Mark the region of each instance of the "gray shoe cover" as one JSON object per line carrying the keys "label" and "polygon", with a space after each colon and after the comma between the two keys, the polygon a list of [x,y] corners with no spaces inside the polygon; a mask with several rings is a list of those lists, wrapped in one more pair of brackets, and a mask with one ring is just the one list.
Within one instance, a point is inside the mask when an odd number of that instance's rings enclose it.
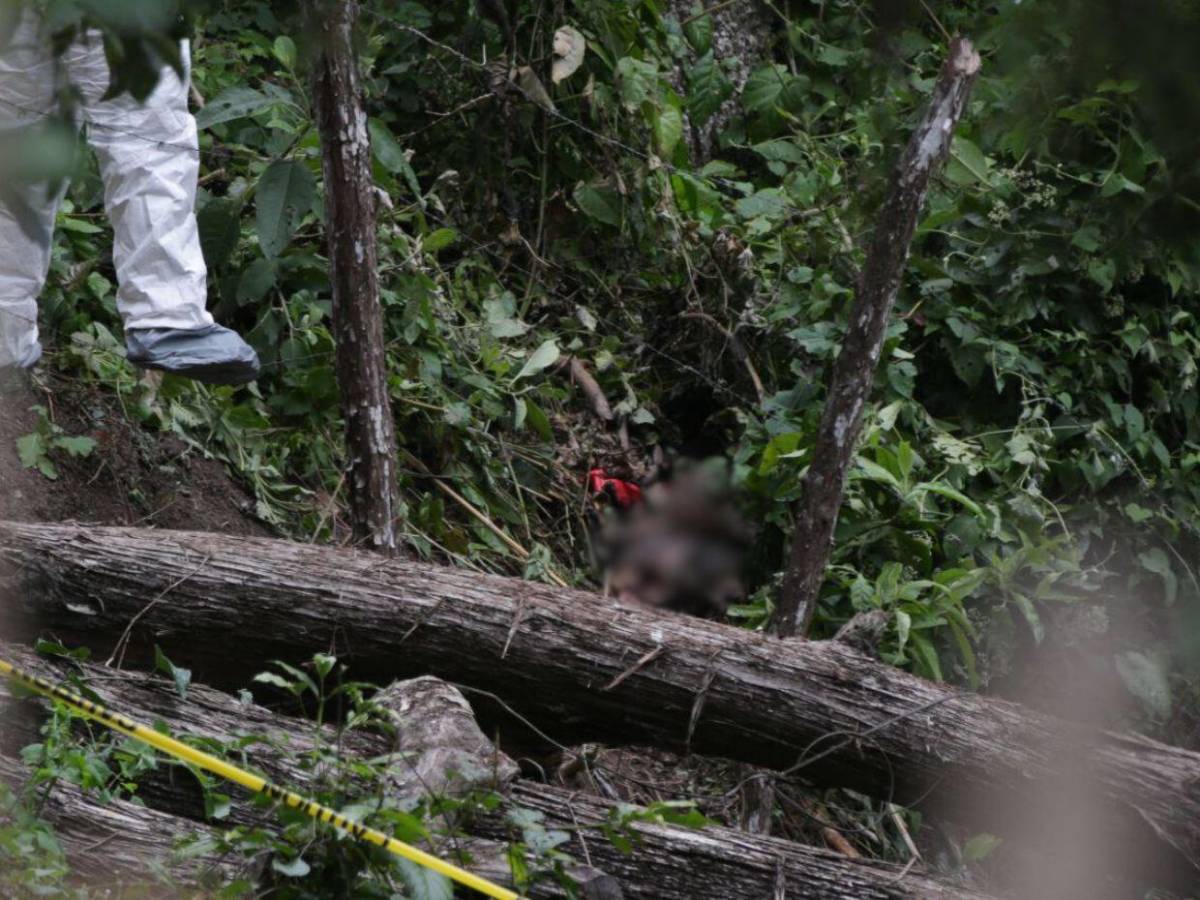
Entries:
{"label": "gray shoe cover", "polygon": [[41,359],[43,354],[43,349],[40,342],[35,341],[27,347],[20,358],[14,359],[9,353],[8,349],[0,346],[0,373],[6,373],[32,370]]}
{"label": "gray shoe cover", "polygon": [[35,341],[32,346],[28,349],[24,356],[18,363],[19,368],[27,370],[32,369],[41,359],[43,352],[42,346],[39,342]]}
{"label": "gray shoe cover", "polygon": [[193,330],[163,328],[131,329],[125,332],[128,359],[139,367],[161,370],[211,384],[240,385],[254,380],[259,375],[259,361],[255,352],[236,332],[214,324]]}

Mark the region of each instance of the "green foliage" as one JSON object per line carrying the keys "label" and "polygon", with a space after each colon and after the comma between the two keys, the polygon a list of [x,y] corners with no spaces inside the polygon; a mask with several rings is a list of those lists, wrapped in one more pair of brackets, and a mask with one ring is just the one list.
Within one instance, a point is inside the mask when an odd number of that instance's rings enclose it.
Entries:
{"label": "green foliage", "polygon": [[58,425],[51,420],[49,411],[43,406],[37,404],[34,408],[38,416],[35,431],[17,438],[15,443],[19,459],[25,468],[37,468],[46,479],[55,480],[60,476],[51,456],[60,452],[71,457],[88,457],[95,448],[95,441],[89,436],[70,436]]}
{"label": "green foliage", "polygon": [[[778,6],[762,53],[741,66],[718,53],[714,21],[697,7],[686,20],[641,3],[578,4],[559,22],[533,3],[511,4],[519,57],[495,68],[472,62],[508,53],[507,37],[468,5],[406,3],[364,10],[360,46],[381,211],[379,260],[394,408],[404,447],[531,553],[528,561],[417,470],[403,473],[408,539],[421,554],[492,571],[588,578],[576,512],[580,482],[592,456],[622,459],[558,368],[567,354],[587,362],[624,423],[635,454],[656,442],[729,459],[749,516],[761,526],[750,573],[753,601],[733,611],[750,628],[766,620],[791,531],[802,479],[869,234],[895,161],[946,52],[940,29],[927,17],[878,23],[870,3]],[[932,187],[883,352],[865,437],[849,485],[816,624],[823,635],[865,608],[892,612],[884,657],[928,676],[984,684],[1013,664],[1015,646],[1052,643],[1057,612],[1075,603],[1101,606],[1109,620],[1139,625],[1114,637],[1113,665],[1152,721],[1200,664],[1195,646],[1175,642],[1200,602],[1195,564],[1200,516],[1200,429],[1196,396],[1200,282],[1193,150],[1167,126],[1161,77],[1138,55],[1115,54],[1103,18],[1072,2],[1059,12],[970,3],[939,12],[944,27],[974,36],[987,59],[943,177]],[[306,36],[273,5],[253,2],[218,8],[203,20],[195,62],[204,173],[198,213],[219,318],[244,330],[267,365],[257,388],[240,392],[138,380],[119,357],[110,270],[97,264],[106,234],[60,228],[48,298],[52,324],[73,338],[76,365],[115,388],[146,421],[229,463],[254,488],[262,517],[304,538],[335,535],[344,491],[316,138],[308,105]],[[63,220],[90,227],[99,202],[93,168],[84,158]],[[558,30],[569,27],[587,43],[568,76],[548,78]],[[1135,25],[1176,29],[1181,47],[1193,27],[1178,9]]]}
{"label": "green foliage", "polygon": [[9,785],[0,782],[0,885],[6,896],[73,896],[64,882],[69,872],[65,854],[51,827],[41,820]]}
{"label": "green foliage", "polygon": [[[377,708],[369,698],[375,687],[345,679],[345,667],[329,654],[316,654],[302,667],[276,662],[273,670],[257,675],[255,683],[316,704],[317,711],[312,747],[299,752],[266,735],[244,733],[224,742],[203,738],[186,738],[198,748],[245,767],[247,749],[269,744],[283,766],[300,774],[306,795],[348,817],[411,844],[429,844],[459,865],[473,865],[466,851],[453,851],[463,822],[482,814],[502,817],[513,830],[506,852],[522,890],[549,879],[567,887],[566,868],[578,864],[562,847],[571,839],[568,832],[546,828],[540,812],[514,807],[499,793],[481,791],[460,796],[433,794],[400,804],[389,793],[393,779],[388,770],[403,764],[391,753],[369,759],[342,754],[347,732],[365,729],[391,734],[397,726],[392,715]],[[339,895],[420,900],[443,900],[454,895],[452,883],[444,876],[322,826],[302,812],[259,795],[253,802],[263,808],[254,825],[224,823],[231,811],[230,786],[204,772],[187,767],[204,790],[206,819],[216,828],[177,835],[170,862],[220,855],[224,860],[269,861],[271,895],[298,900]],[[91,897],[89,891],[70,892],[66,859],[52,828],[37,817],[42,793],[65,781],[101,802],[138,797],[139,781],[158,768],[180,763],[158,758],[148,747],[109,731],[55,703],[42,729],[41,740],[21,752],[32,774],[22,793],[0,786],[0,886],[39,895]],[[672,822],[699,827],[704,822],[687,804],[667,803],[645,808],[624,806],[611,824],[615,840],[635,822]],[[241,897],[253,892],[253,885],[241,881],[225,884],[208,883],[206,896]],[[147,881],[180,891],[165,875],[164,860],[148,860]],[[321,729],[320,710],[337,701],[342,717],[335,729]],[[43,641],[38,651],[68,658],[83,658],[88,654]],[[159,672],[179,685],[181,671],[156,649]],[[70,689],[94,698],[85,681],[74,677]]]}

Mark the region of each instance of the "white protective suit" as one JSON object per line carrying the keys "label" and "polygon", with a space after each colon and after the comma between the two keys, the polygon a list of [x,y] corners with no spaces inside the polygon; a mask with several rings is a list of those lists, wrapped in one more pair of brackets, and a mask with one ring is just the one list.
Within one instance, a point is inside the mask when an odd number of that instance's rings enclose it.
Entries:
{"label": "white protective suit", "polygon": [[[89,31],[56,60],[36,15],[26,8],[7,42],[0,38],[0,131],[27,128],[45,119],[56,107],[56,90],[68,82],[81,92],[80,117],[97,156],[104,189],[106,210],[114,231],[113,257],[118,280],[117,305],[124,321],[130,359],[140,365],[174,371],[204,380],[234,382],[250,381],[257,372],[257,356],[236,334],[216,325],[206,309],[206,272],[194,211],[199,162],[197,125],[188,110],[188,83],[165,65],[156,88],[143,104],[128,94],[102,100],[109,84],[109,70],[99,33]],[[31,366],[40,355],[36,302],[48,273],[55,215],[63,193],[50,197],[45,183],[22,183],[10,178],[0,193],[0,365]]]}

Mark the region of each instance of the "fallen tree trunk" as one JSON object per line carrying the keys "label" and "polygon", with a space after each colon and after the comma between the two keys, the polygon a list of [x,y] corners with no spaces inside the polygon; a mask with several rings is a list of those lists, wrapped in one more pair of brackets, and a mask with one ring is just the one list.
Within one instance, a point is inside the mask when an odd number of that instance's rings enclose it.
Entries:
{"label": "fallen tree trunk", "polygon": [[[863,859],[853,860],[833,851],[725,827],[710,826],[701,830],[641,822],[632,827],[635,850],[625,854],[610,841],[604,826],[613,820],[614,806],[596,797],[520,780],[509,788],[509,797],[522,808],[543,813],[545,826],[563,829],[573,836],[569,848],[577,858],[584,857],[620,882],[625,897],[652,900],[692,900],[699,897],[720,897],[724,900],[761,900],[765,898],[811,898],[815,900],[883,900],[887,898],[920,898],[924,900],[985,900],[985,895],[919,872],[910,872],[898,866]],[[478,833],[498,838],[505,834],[504,823],[493,817],[477,824]]]}
{"label": "fallen tree trunk", "polygon": [[562,743],[592,739],[635,742],[724,756],[889,798],[929,798],[992,830],[1034,834],[1067,815],[1090,824],[1103,859],[1128,869],[1141,864],[1158,873],[1183,861],[1193,876],[1200,853],[1200,756],[1142,738],[1076,726],[1007,702],[955,691],[885,666],[836,642],[794,643],[709,622],[626,607],[595,596],[499,577],[291,543],[188,533],[1,523],[0,561],[10,563],[11,589],[6,634],[52,632],[68,640],[111,643],[128,630],[143,649],[159,643],[178,664],[191,666],[201,680],[237,687],[274,657],[296,662],[331,648],[352,665],[353,677],[382,683],[413,674],[429,674],[503,696],[508,705]]}
{"label": "fallen tree trunk", "polygon": [[[514,805],[543,814],[545,827],[566,830],[573,839],[564,849],[587,865],[567,869],[585,896],[687,900],[702,896],[755,900],[771,896],[825,900],[908,898],[985,900],[984,895],[887,864],[850,860],[833,852],[717,826],[701,830],[641,822],[629,825],[635,850],[627,854],[612,842],[607,831],[617,819],[612,804],[576,792],[519,780],[505,789]],[[476,769],[494,757],[492,771],[512,773],[508,760],[478,743],[483,738],[471,719],[462,715],[461,694],[443,682],[423,677],[389,686],[376,700],[394,716],[400,744],[381,734],[358,731],[338,732],[279,714],[196,684],[183,704],[165,679],[85,664],[82,677],[103,703],[134,718],[164,722],[174,734],[185,732],[244,747],[248,734],[264,738],[250,742],[251,763],[282,783],[297,785],[308,781],[310,775],[296,764],[294,752],[340,741],[343,754],[375,757],[398,750],[419,750],[416,758],[399,759],[388,771],[401,797],[418,787],[444,791],[446,771],[465,767],[452,751],[466,749],[476,756]],[[144,784],[143,799],[157,808],[202,815],[197,784],[160,776]],[[36,736],[35,713],[40,699],[16,704],[0,682],[0,721],[6,724],[2,753]],[[459,823],[484,848],[499,840],[522,838],[502,813]],[[24,649],[0,643],[0,655],[52,679],[62,678],[62,669]],[[263,812],[237,796],[225,822],[262,824]],[[470,868],[495,879],[497,853],[481,854],[477,850],[471,855],[487,864]],[[557,884],[538,882],[533,896],[562,896]],[[393,799],[398,795],[390,786],[386,794]]]}
{"label": "fallen tree trunk", "polygon": [[[70,883],[94,884],[114,896],[191,896],[181,888],[217,889],[240,879],[254,885],[262,879],[268,857],[264,852],[253,858],[213,855],[185,858],[175,850],[180,838],[207,831],[207,827],[188,817],[118,799],[104,804],[71,785],[58,784],[47,793],[38,817],[52,826],[70,867]],[[486,839],[459,840],[456,850],[461,857],[471,860],[472,870],[485,878],[508,887],[514,886],[502,843]],[[19,789],[30,773],[19,761],[0,754],[0,781]],[[569,895],[557,885],[551,884],[535,893],[536,898],[562,898]]]}
{"label": "fallen tree trunk", "polygon": [[[177,839],[206,828],[192,821],[121,800],[101,803],[68,784],[58,784],[46,791],[45,801],[39,808],[39,818],[52,825],[70,865],[73,881],[95,882],[116,895],[125,896],[119,889],[149,889],[149,896],[161,895],[166,889],[210,883],[228,883],[240,877],[257,877],[258,865],[250,860],[227,860],[205,857],[182,860],[172,858]],[[0,755],[0,781],[19,790],[31,774],[20,762]],[[155,864],[162,874],[157,877],[151,864]]]}

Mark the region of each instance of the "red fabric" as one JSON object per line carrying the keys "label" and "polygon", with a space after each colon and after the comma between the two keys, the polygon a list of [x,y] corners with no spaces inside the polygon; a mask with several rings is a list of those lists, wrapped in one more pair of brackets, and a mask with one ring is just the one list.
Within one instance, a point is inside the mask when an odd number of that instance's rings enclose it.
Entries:
{"label": "red fabric", "polygon": [[635,483],[609,477],[606,471],[602,468],[594,468],[588,472],[588,483],[591,491],[595,494],[604,494],[610,497],[616,506],[623,509],[628,508],[642,501],[642,489]]}

